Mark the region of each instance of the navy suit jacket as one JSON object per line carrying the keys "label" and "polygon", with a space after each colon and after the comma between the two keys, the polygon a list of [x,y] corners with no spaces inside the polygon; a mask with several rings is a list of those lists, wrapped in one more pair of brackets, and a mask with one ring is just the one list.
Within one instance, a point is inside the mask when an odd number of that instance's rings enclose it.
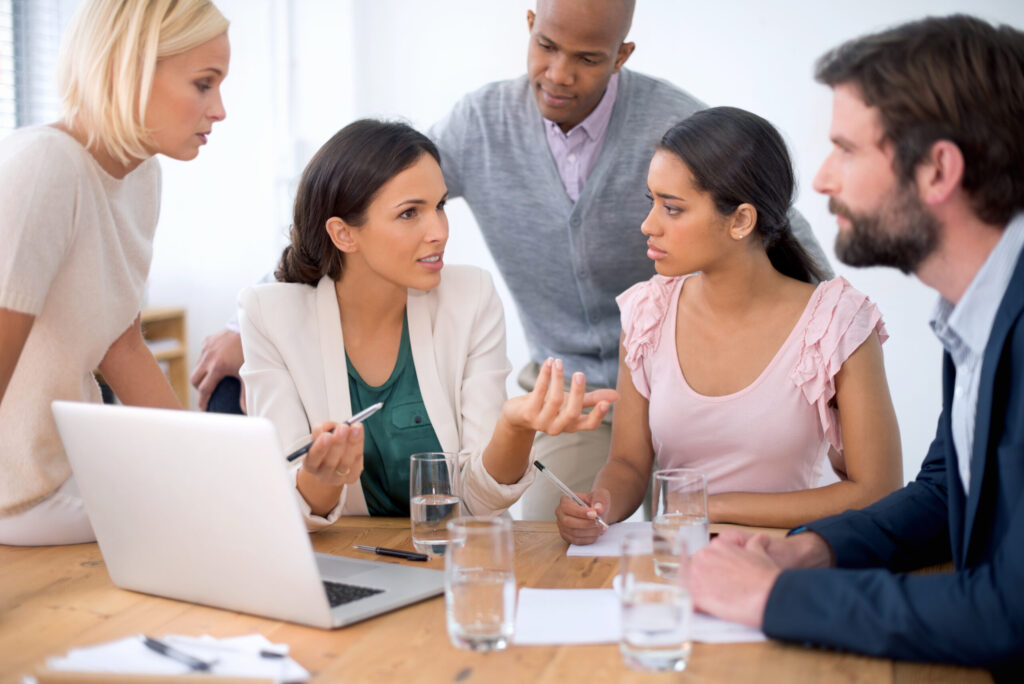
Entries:
{"label": "navy suit jacket", "polygon": [[[934,438],[916,481],[869,507],[820,520],[806,527],[820,534],[833,548],[838,569],[791,570],[783,572],[771,591],[764,616],[764,630],[769,636],[901,659],[946,662],[986,667],[1000,675],[1024,670],[1024,315],[1024,260],[1020,258],[998,311],[984,354],[979,389],[969,492],[965,498],[951,434],[950,416],[955,370],[948,353],[943,360],[943,408]],[[956,572],[941,574],[906,574],[909,570],[952,560]]]}

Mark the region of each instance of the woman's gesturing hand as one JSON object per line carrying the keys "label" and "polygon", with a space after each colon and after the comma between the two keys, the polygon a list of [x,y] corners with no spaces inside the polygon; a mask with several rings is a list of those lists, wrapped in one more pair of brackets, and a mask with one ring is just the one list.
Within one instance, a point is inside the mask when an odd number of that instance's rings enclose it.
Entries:
{"label": "woman's gesturing hand", "polygon": [[[551,435],[594,429],[599,425],[618,396],[617,391],[610,389],[602,389],[586,392],[586,377],[580,372],[574,373],[569,391],[565,392],[564,369],[561,360],[548,359],[541,367],[534,388],[530,393],[512,398],[505,403],[502,413],[503,417],[512,427],[544,432]],[[584,413],[584,409],[593,409],[588,413]]]}

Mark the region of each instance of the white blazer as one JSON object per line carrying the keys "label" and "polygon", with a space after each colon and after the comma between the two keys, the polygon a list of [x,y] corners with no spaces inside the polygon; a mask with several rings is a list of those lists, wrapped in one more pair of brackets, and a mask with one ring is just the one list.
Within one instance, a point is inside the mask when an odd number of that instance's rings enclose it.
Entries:
{"label": "white blazer", "polygon": [[[445,266],[439,286],[429,291],[408,290],[407,315],[412,356],[424,405],[443,451],[459,452],[464,504],[473,515],[490,515],[502,512],[522,495],[535,476],[531,467],[517,484],[501,485],[485,470],[481,455],[492,434],[506,396],[505,380],[511,368],[506,356],[503,310],[489,273],[473,266]],[[268,417],[277,429],[283,454],[309,441],[312,426],[328,420],[341,421],[352,415],[340,314],[333,280],[324,276],[315,287],[292,283],[257,284],[243,291],[239,298],[239,322],[245,361],[241,371],[249,414]],[[342,515],[366,515],[368,511],[360,482],[344,487],[339,503],[326,517],[314,516],[305,500],[298,496],[309,529],[319,529],[333,523]]]}

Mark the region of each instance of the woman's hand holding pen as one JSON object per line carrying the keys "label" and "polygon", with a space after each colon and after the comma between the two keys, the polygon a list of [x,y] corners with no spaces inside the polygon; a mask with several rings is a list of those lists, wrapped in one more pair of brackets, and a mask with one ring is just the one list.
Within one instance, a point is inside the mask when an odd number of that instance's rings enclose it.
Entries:
{"label": "woman's hand holding pen", "polygon": [[593,543],[604,533],[606,528],[596,522],[597,515],[603,515],[609,510],[610,502],[610,492],[603,488],[599,488],[589,493],[576,493],[588,506],[581,506],[577,504],[568,496],[562,496],[559,504],[555,510],[556,520],[561,537],[570,544],[585,545]]}
{"label": "woman's hand holding pen", "polygon": [[[515,429],[544,432],[553,435],[594,429],[599,425],[618,396],[616,390],[602,389],[586,392],[586,380],[583,372],[573,374],[570,390],[565,392],[564,371],[561,360],[548,359],[541,367],[534,388],[530,393],[509,399],[503,407],[502,418],[509,426]],[[594,409],[586,414],[582,411],[588,408]]]}
{"label": "woman's hand holding pen", "polygon": [[328,421],[314,428],[311,437],[313,443],[301,466],[321,483],[337,487],[353,483],[358,480],[363,468],[363,451],[364,437],[363,426],[358,423],[352,426]]}
{"label": "woman's hand holding pen", "polygon": [[349,425],[329,421],[313,428],[312,444],[297,474],[297,487],[310,506],[314,514],[323,515],[330,511],[338,503],[342,486],[357,483],[363,468],[364,429],[360,423]]}

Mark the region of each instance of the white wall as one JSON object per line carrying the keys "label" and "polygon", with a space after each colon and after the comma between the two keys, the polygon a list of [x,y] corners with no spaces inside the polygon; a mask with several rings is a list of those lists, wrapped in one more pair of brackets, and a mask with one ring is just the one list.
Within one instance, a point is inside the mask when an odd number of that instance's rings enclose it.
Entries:
{"label": "white wall", "polygon": [[[199,160],[187,164],[165,161],[164,206],[151,279],[150,303],[188,306],[191,360],[197,357],[201,337],[219,328],[233,307],[236,291],[275,264],[288,225],[289,197],[305,159],[333,132],[357,116],[400,117],[423,129],[442,115],[461,94],[489,81],[518,75],[525,70],[527,0],[450,0],[440,1],[217,0],[231,21],[232,65],[224,90],[229,119],[216,127]],[[789,142],[801,184],[797,204],[830,254],[836,228],[823,199],[810,190],[810,181],[829,147],[830,92],[811,79],[813,62],[823,51],[852,36],[912,18],[961,11],[1024,28],[1024,4],[1011,0],[920,0],[811,3],[804,0],[722,0],[713,3],[672,0],[639,0],[631,37],[638,47],[628,66],[672,81],[712,105],[731,104],[756,111],[777,125]],[[836,270],[879,303],[892,337],[885,347],[887,369],[903,437],[906,478],[913,477],[930,441],[940,406],[939,347],[926,325],[935,295],[913,279],[885,269],[854,270],[835,263]],[[454,202],[450,212],[452,233],[448,260],[494,267],[464,203]],[[511,358],[516,369],[527,359],[524,338],[510,299],[505,298]]]}

